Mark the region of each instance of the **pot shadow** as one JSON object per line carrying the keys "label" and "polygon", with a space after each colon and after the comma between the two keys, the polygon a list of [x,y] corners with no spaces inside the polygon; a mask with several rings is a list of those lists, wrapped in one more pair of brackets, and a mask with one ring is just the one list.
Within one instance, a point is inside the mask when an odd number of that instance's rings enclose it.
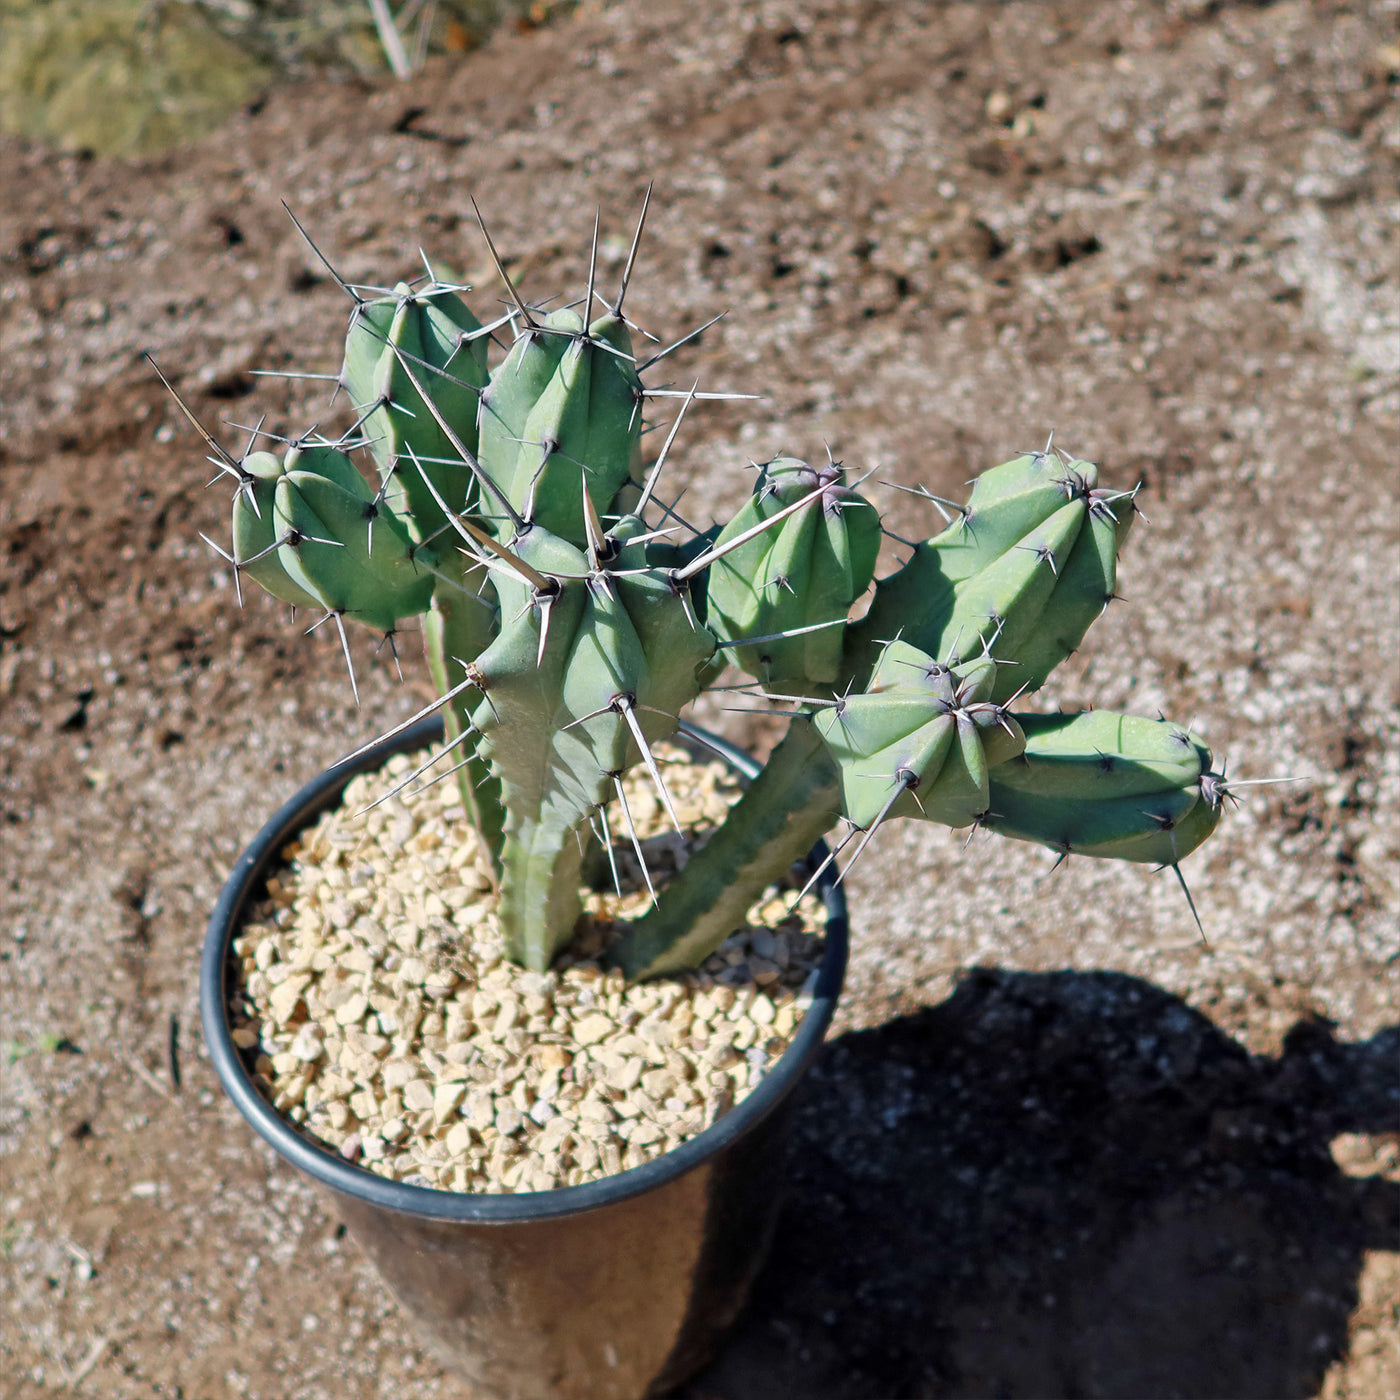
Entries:
{"label": "pot shadow", "polygon": [[1126,974],[974,970],[945,1003],[832,1042],[801,1091],[794,1115],[788,1195],[769,1260],[735,1329],[712,1364],[678,1391],[675,1400],[869,1400],[873,1397],[1265,1397],[1282,1400],[1315,1395],[1327,1368],[1344,1353],[1364,1250],[1400,1244],[1400,1184],[1341,1173],[1328,1148],[1340,1132],[1400,1132],[1400,1027],[1360,1044],[1340,1044],[1321,1021],[1297,1023],[1277,1059],[1254,1057],[1179,998]]}

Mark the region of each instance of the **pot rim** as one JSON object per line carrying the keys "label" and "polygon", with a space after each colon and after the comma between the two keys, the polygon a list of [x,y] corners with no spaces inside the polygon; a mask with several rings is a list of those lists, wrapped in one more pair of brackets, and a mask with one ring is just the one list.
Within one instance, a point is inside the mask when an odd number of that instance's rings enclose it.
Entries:
{"label": "pot rim", "polygon": [[[796,1086],[819,1049],[832,1018],[844,977],[849,943],[846,899],[832,862],[817,885],[827,909],[826,948],[811,1002],[790,1045],[754,1090],[714,1124],[671,1151],[644,1164],[592,1182],[529,1193],[462,1193],[394,1181],[346,1161],[295,1129],[258,1091],[231,1035],[227,1007],[230,944],[290,838],[335,804],[352,777],[379,768],[391,755],[424,747],[442,738],[442,720],[435,715],[353,759],[336,764],[303,787],[274,813],[240,856],[222,890],[209,921],[201,959],[200,1002],[204,1036],[213,1066],[224,1088],[245,1119],[278,1154],[326,1186],[382,1208],[444,1221],[505,1224],[576,1214],[609,1206],[673,1181],[724,1150],[773,1112]],[[747,780],[756,776],[760,768],[749,755],[700,728],[682,721],[681,736],[717,753]],[[814,852],[824,856],[824,842]]]}

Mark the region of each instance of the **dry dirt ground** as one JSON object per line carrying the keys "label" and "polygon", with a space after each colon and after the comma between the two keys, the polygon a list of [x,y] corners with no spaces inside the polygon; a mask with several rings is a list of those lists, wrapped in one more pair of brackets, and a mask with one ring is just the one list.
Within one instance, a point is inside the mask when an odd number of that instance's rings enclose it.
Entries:
{"label": "dry dirt ground", "polygon": [[[602,207],[610,276],[647,180],[658,190],[631,311],[667,339],[724,309],[730,315],[675,361],[674,379],[767,396],[695,414],[674,479],[696,518],[738,503],[749,457],[825,451],[941,493],[1048,433],[1145,494],[1117,602],[1046,695],[1192,720],[1239,777],[1302,776],[1305,784],[1254,789],[1188,870],[1210,939],[1200,943],[1171,877],[1077,862],[1047,878],[1048,854],[908,825],[887,831],[852,878],[856,948],[842,1022],[800,1105],[787,1205],[770,1264],[736,1333],[684,1397],[1392,1397],[1400,1393],[1400,1038],[1396,446],[1400,415],[1400,309],[1397,305],[1396,3],[689,4],[636,0],[434,67],[408,85],[291,85],[194,148],[135,163],[0,144],[4,365],[0,604],[0,979],[5,1037],[0,1204],[0,1387],[5,1395],[329,1400],[460,1396],[309,1189],[260,1147],[215,1090],[196,1027],[196,948],[224,871],[273,804],[420,695],[359,642],[363,711],[353,709],[333,638],[301,636],[267,598],[235,609],[228,573],[197,537],[226,529],[227,490],[204,490],[203,450],[140,358],[151,350],[204,416],[295,430],[324,415],[319,385],[252,379],[252,367],[333,368],[346,303],[287,224],[285,198],[354,281],[413,275],[420,246],[446,270],[484,280],[474,195],[531,295],[582,286],[593,208]],[[893,529],[909,535],[937,524],[914,497],[886,493]],[[744,739],[746,719],[710,708],[707,717]]]}

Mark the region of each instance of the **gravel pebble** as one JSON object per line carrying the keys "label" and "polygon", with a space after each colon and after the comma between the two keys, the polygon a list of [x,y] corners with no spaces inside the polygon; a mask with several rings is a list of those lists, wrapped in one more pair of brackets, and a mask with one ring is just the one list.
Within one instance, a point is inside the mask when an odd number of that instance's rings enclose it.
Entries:
{"label": "gravel pebble", "polygon": [[[288,849],[290,864],[269,882],[269,899],[234,944],[244,979],[235,997],[234,1038],[256,1060],[264,1091],[278,1109],[327,1147],[381,1175],[447,1190],[497,1192],[544,1190],[581,1183],[645,1162],[702,1131],[740,1101],[784,1050],[809,1004],[822,951],[820,903],[774,892],[750,912],[752,926],[735,934],[697,972],[630,986],[597,963],[615,921],[646,907],[645,891],[586,895],[584,932],[549,973],[528,972],[504,961],[490,880],[479,864],[477,840],[446,784],[394,798],[359,821],[352,818],[412,770],[402,756],[380,773],[354,780],[343,803]],[[739,790],[722,764],[695,764],[679,749],[662,745],[668,787],[681,809],[717,821]],[[641,776],[623,784],[650,858],[675,868],[687,858]]]}

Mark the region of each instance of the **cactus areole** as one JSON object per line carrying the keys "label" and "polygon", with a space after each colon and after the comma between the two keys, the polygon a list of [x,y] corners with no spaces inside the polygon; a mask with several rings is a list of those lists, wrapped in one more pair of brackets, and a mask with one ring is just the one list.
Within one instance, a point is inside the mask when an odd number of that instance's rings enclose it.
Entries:
{"label": "cactus areole", "polygon": [[[388,636],[416,617],[440,698],[389,735],[434,710],[442,713],[465,807],[491,853],[511,957],[543,970],[574,934],[588,844],[637,838],[607,829],[605,810],[629,767],[645,763],[666,811],[671,803],[651,751],[728,664],[748,674],[751,693],[789,716],[789,730],[726,821],[611,951],[632,978],[697,966],[739,925],[755,900],[836,827],[854,860],[884,823],[898,818],[977,828],[1071,853],[1174,867],[1215,829],[1227,790],[1202,743],[1173,722],[1108,713],[1035,714],[1015,710],[1072,653],[1115,592],[1116,560],[1135,519],[1135,492],[1101,486],[1097,466],[1053,449],[1023,452],[983,473],[942,532],[915,545],[893,572],[875,580],[883,532],[877,507],[841,467],[779,457],[758,466],[750,497],[723,527],[694,535],[668,501],[665,465],[685,413],[703,392],[650,388],[643,375],[666,355],[641,349],[623,307],[637,240],[613,301],[589,282],[577,303],[545,313],[507,282],[508,312],[484,326],[455,285],[433,276],[378,292],[339,283],[353,301],[340,371],[333,378],[355,421],[337,438],[308,435],[275,454],[254,442],[240,459],[205,435],[234,489],[229,563],[276,597],[335,625],[350,660],[346,619]],[[642,434],[656,414],[673,418],[656,459],[647,463]]]}

